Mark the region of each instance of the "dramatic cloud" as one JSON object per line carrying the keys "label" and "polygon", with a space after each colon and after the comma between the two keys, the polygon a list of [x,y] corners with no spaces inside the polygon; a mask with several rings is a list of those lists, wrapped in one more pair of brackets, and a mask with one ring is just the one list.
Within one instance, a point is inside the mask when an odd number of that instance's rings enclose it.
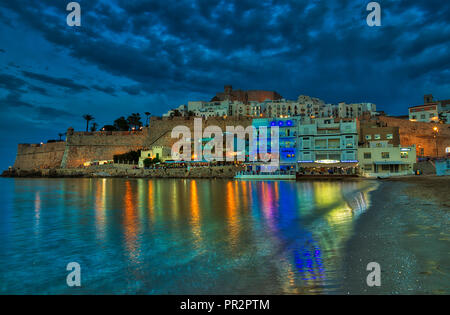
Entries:
{"label": "dramatic cloud", "polygon": [[29,78],[49,84],[61,87],[66,88],[75,92],[81,92],[90,89],[87,87],[76,83],[72,80],[67,78],[57,78],[42,74],[35,73],[26,71],[22,71],[23,75]]}

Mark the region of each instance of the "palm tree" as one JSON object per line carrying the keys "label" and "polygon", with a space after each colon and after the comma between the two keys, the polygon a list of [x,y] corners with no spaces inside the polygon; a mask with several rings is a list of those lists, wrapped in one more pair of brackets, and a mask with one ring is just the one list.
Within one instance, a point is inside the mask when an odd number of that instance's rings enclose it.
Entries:
{"label": "palm tree", "polygon": [[146,127],[150,126],[149,125],[149,116],[152,114],[149,112],[145,112],[146,117],[147,115],[146,123]]}
{"label": "palm tree", "polygon": [[59,138],[59,141],[62,141],[62,137],[66,134],[64,133],[60,133],[58,134]]}
{"label": "palm tree", "polygon": [[86,126],[86,132],[90,131],[89,130],[89,122],[95,119],[92,115],[86,114],[82,116],[86,121],[87,125]]}
{"label": "palm tree", "polygon": [[95,121],[91,126],[91,132],[95,132],[97,129],[98,125]]}

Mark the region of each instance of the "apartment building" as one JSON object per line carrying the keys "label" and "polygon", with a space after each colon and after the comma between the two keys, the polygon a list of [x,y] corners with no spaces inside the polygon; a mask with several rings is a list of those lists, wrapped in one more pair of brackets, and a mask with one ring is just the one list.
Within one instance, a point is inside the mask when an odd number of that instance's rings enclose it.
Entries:
{"label": "apartment building", "polygon": [[[253,119],[252,124],[258,131],[258,137],[260,140],[259,127],[267,127],[267,151],[272,153],[271,142],[271,128],[278,127],[279,133],[279,148],[277,156],[279,157],[280,165],[280,170],[296,170],[297,165],[297,135],[299,123],[299,119],[295,118],[262,118],[258,119]],[[260,148],[257,138],[255,140],[256,148]]]}
{"label": "apartment building", "polygon": [[364,114],[368,113],[373,117],[376,113],[376,106],[372,103],[362,103],[348,104],[344,103],[334,104],[327,104],[321,99],[303,95],[300,95],[296,101],[279,98],[268,98],[261,102],[255,99],[251,100],[247,99],[244,101],[228,98],[224,100],[215,97],[211,102],[197,101],[188,103],[188,111],[192,112],[199,117],[223,116],[226,111],[228,116],[260,118],[265,117],[287,118],[291,117],[312,118],[359,118]]}
{"label": "apartment building", "polygon": [[450,124],[450,100],[434,101],[433,95],[429,94],[424,96],[424,104],[422,105],[414,106],[409,108],[409,121],[428,122],[434,122],[436,123],[441,122],[445,123]]}
{"label": "apartment building", "polygon": [[298,167],[304,169],[320,169],[327,171],[334,169],[344,169],[353,173],[356,171],[357,161],[358,135],[358,123],[356,119],[340,120],[321,118],[317,118],[308,123],[298,125],[297,142]]}
{"label": "apartment building", "polygon": [[406,147],[402,147],[400,143],[399,128],[395,127],[379,126],[372,123],[361,124],[360,133],[360,144],[358,150],[359,170],[361,175],[367,177],[383,177],[407,175],[414,174],[414,165],[416,162],[416,150],[415,146]]}
{"label": "apartment building", "polygon": [[204,118],[213,117],[222,117],[226,116],[231,115],[231,101],[214,101],[210,102],[198,101],[193,102],[188,102],[188,112],[192,112],[195,116]]}

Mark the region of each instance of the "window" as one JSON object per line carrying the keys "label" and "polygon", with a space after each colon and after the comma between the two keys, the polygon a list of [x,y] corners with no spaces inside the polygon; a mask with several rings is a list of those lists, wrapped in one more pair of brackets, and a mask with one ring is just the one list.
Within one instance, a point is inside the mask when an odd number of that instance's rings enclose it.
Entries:
{"label": "window", "polygon": [[369,171],[373,170],[372,169],[372,165],[370,164],[365,164],[364,166],[364,170]]}
{"label": "window", "polygon": [[389,152],[382,152],[381,155],[383,159],[389,159]]}
{"label": "window", "polygon": [[425,114],[422,114],[421,117],[421,119],[425,119]]}
{"label": "window", "polygon": [[385,171],[389,171],[390,169],[390,165],[382,165],[382,170]]}
{"label": "window", "polygon": [[393,134],[387,134],[386,137],[388,140],[392,140],[393,138]]}
{"label": "window", "polygon": [[375,140],[380,140],[381,138],[382,137],[378,134],[377,133],[374,137]]}
{"label": "window", "polygon": [[400,153],[401,157],[402,158],[406,158],[407,159],[409,154],[407,153],[409,152],[402,152]]}
{"label": "window", "polygon": [[365,138],[367,140],[371,140],[372,139],[371,135],[366,135]]}
{"label": "window", "polygon": [[366,152],[365,154],[364,152],[364,159],[371,159],[371,153],[370,152]]}

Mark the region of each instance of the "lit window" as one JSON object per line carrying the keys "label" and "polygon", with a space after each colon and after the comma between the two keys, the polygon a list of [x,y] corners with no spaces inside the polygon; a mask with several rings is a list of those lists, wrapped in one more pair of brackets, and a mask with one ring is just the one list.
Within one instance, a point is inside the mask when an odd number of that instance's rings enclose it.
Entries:
{"label": "lit window", "polygon": [[377,134],[374,136],[375,140],[380,140],[381,138],[382,137],[378,134]]}
{"label": "lit window", "polygon": [[389,159],[389,152],[382,152],[381,155],[383,159]]}
{"label": "lit window", "polygon": [[388,140],[392,140],[393,138],[393,134],[387,134],[386,137]]}
{"label": "lit window", "polygon": [[401,154],[401,158],[406,158],[407,159],[409,154],[407,153],[409,152],[401,152],[400,156]]}
{"label": "lit window", "polygon": [[371,135],[367,135],[365,136],[366,140],[371,140],[372,139]]}

